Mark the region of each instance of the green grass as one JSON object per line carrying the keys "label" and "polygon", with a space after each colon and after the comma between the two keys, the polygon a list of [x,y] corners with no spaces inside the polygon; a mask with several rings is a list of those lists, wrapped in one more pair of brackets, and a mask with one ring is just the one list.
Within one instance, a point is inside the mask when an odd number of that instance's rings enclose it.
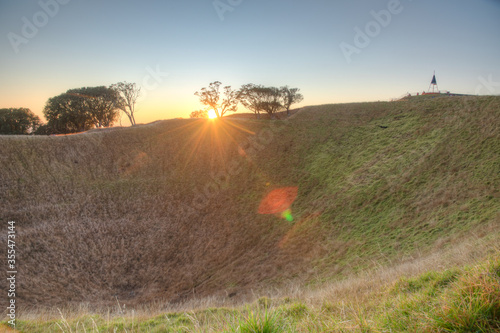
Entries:
{"label": "green grass", "polygon": [[400,331],[410,332],[414,331],[427,332],[493,332],[500,329],[500,281],[499,277],[500,261],[498,256],[480,265],[459,270],[437,272],[433,271],[424,274],[416,278],[399,280],[389,291],[392,297],[386,302],[387,314],[383,323],[385,327]]}
{"label": "green grass", "polygon": [[293,330],[286,322],[283,318],[285,315],[278,310],[272,311],[266,308],[264,310],[248,311],[248,313],[236,319],[236,322],[232,324],[228,331],[228,332],[241,333],[271,333],[292,332]]}
{"label": "green grass", "polygon": [[[451,100],[447,98],[409,104],[411,112],[389,111],[393,106],[385,103],[357,105],[356,112],[365,108],[386,110],[387,115],[382,114],[360,124],[336,126],[335,117],[331,117],[327,123],[327,112],[333,112],[333,107],[320,116],[332,132],[315,132],[322,138],[311,137],[316,142],[312,151],[305,153],[303,180],[309,199],[303,201],[303,210],[317,209],[322,212],[321,218],[326,234],[330,229],[335,232],[326,237],[357,243],[358,249],[344,259],[350,262],[356,261],[360,253],[381,259],[411,253],[418,249],[429,248],[446,235],[461,235],[488,221],[498,218],[498,190],[493,184],[499,182],[500,169],[496,152],[500,150],[497,128],[494,123],[488,124],[498,113],[498,102],[493,99],[474,100],[473,107],[483,112],[472,112],[461,103],[470,106],[465,100]],[[386,130],[377,126],[384,125]]]}

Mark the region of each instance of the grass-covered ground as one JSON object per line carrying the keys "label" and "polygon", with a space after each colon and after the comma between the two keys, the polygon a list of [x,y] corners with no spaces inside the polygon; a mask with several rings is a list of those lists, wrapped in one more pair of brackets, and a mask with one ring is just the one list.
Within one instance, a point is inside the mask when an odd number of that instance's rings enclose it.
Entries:
{"label": "grass-covered ground", "polygon": [[[196,309],[179,312],[169,312],[153,316],[121,308],[119,304],[108,314],[79,315],[67,319],[61,311],[59,319],[45,320],[41,319],[18,321],[17,327],[22,331],[29,332],[215,332],[498,332],[500,328],[500,263],[498,249],[492,251],[487,259],[473,265],[442,270],[431,270],[413,277],[402,277],[392,280],[386,277],[385,283],[377,286],[372,285],[361,295],[355,292],[361,299],[349,295],[357,286],[371,284],[368,277],[343,286],[329,286],[334,289],[323,288],[318,295],[311,293],[294,298],[284,297],[271,299],[263,297],[245,306]],[[339,298],[337,293],[344,294]]]}
{"label": "grass-covered ground", "polygon": [[[18,279],[19,327],[26,331],[46,330],[85,331],[233,331],[249,322],[265,319],[286,332],[385,331],[441,331],[475,313],[488,325],[498,325],[498,299],[494,300],[500,225],[500,163],[500,97],[447,97],[386,103],[360,103],[307,107],[285,120],[228,119],[224,121],[176,120],[129,128],[58,137],[0,137],[1,220],[16,220],[19,270]],[[291,223],[278,215],[258,215],[259,202],[272,190],[283,187],[298,187],[298,196],[291,208]],[[479,299],[494,298],[486,310],[460,293],[469,283],[483,287],[472,293]]]}

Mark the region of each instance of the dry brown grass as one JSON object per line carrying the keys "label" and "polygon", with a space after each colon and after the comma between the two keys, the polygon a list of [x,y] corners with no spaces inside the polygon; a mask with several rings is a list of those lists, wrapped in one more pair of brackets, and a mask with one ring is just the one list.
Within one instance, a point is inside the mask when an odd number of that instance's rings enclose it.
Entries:
{"label": "dry brown grass", "polygon": [[[35,138],[3,138],[5,201],[9,205],[2,212],[3,218],[15,220],[19,235],[19,298],[25,306],[56,305],[85,302],[113,304],[116,298],[125,303],[149,302],[158,299],[167,299],[177,303],[188,297],[239,292],[254,280],[272,276],[275,270],[274,263],[261,262],[259,258],[271,249],[279,236],[274,230],[285,227],[269,225],[267,217],[256,216],[252,207],[259,203],[257,198],[239,204],[233,201],[252,185],[247,176],[253,167],[238,153],[235,142],[243,142],[247,133],[229,124],[215,131],[212,123],[188,120],[167,122],[154,127],[117,130],[109,133],[93,133],[82,136]],[[243,171],[231,178],[242,186],[238,189],[212,180],[227,162],[235,161]],[[209,204],[198,203],[196,194],[214,191],[208,193]]]}
{"label": "dry brown grass", "polygon": [[[43,322],[62,319],[74,321],[85,316],[98,314],[109,322],[118,318],[133,318],[140,322],[169,313],[195,313],[209,309],[241,309],[246,305],[264,300],[261,295],[266,295],[268,303],[274,307],[286,304],[291,300],[298,302],[319,313],[325,312],[326,318],[311,318],[312,321],[336,319],[334,320],[349,322],[351,326],[359,326],[355,319],[359,316],[364,318],[369,317],[368,313],[372,308],[379,310],[381,300],[394,283],[401,280],[416,277],[429,271],[438,271],[458,269],[467,265],[472,265],[493,255],[500,251],[497,240],[500,235],[498,233],[479,238],[475,236],[463,242],[445,250],[438,250],[432,254],[424,257],[404,258],[399,262],[387,267],[383,267],[348,277],[340,281],[332,282],[317,286],[310,286],[306,284],[291,281],[277,288],[263,288],[253,291],[244,298],[235,299],[225,296],[193,297],[181,302],[172,303],[167,300],[157,300],[153,302],[128,306],[117,301],[107,306],[97,306],[92,303],[81,303],[60,308],[54,307],[33,307],[22,311],[20,319]],[[302,324],[314,327],[313,323],[306,318]],[[365,311],[362,316],[356,311]]]}

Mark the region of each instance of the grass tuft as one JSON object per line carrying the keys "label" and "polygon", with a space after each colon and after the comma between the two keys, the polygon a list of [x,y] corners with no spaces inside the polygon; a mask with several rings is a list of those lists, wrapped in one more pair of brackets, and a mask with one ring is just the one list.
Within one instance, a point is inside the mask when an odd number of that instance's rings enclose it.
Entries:
{"label": "grass tuft", "polygon": [[241,317],[233,325],[228,332],[241,333],[272,333],[293,332],[293,330],[284,318],[282,312],[278,310],[271,310],[267,308],[259,311],[250,310],[248,314]]}
{"label": "grass tuft", "polygon": [[436,326],[437,327],[446,331],[461,332],[489,332],[500,331],[500,279],[498,272],[500,265],[500,259],[489,264],[489,267],[476,267],[467,272],[455,282],[447,292],[443,294],[435,313],[432,317]]}

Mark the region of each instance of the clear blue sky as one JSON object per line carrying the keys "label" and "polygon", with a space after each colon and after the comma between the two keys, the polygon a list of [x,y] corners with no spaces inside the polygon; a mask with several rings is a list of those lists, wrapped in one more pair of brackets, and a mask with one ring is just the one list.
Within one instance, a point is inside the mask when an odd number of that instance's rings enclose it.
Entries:
{"label": "clear blue sky", "polygon": [[[192,111],[202,107],[193,93],[216,79],[237,89],[244,83],[299,87],[306,98],[301,105],[309,105],[357,101],[388,100],[406,93],[426,91],[435,69],[440,89],[460,93],[500,94],[500,0],[399,0],[374,0],[370,1],[338,0],[287,1],[283,0],[219,0],[219,14],[213,0],[141,1],[107,0],[0,0],[0,107],[27,107],[40,115],[48,98],[58,95],[71,88],[112,84],[121,81],[135,82],[149,89],[139,105],[138,123],[187,116]],[[348,44],[357,49],[348,62],[341,47]],[[371,35],[369,43],[361,38],[356,41],[355,27]],[[390,19],[382,15],[378,24],[371,11],[391,14]],[[160,71],[156,81],[150,72]],[[123,125],[129,122],[123,117]]]}

